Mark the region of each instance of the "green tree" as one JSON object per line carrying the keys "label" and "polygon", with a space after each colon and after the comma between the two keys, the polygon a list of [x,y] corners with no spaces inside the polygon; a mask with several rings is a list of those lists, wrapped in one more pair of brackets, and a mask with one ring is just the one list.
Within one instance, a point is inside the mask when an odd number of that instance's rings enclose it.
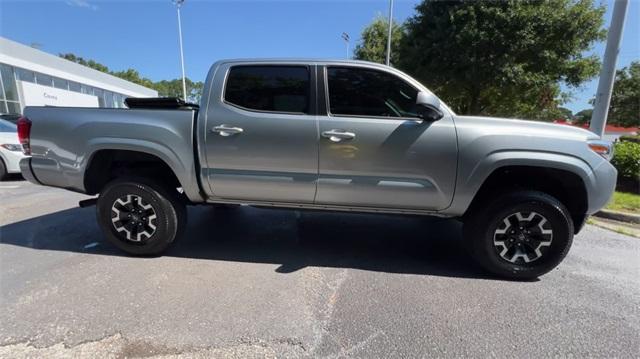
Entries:
{"label": "green tree", "polygon": [[599,58],[582,54],[596,41],[603,40],[606,32],[602,29],[605,7],[594,5],[594,0],[520,0],[486,1],[461,0],[451,1],[424,0],[416,8],[417,14],[408,20],[400,58],[400,67],[415,76],[441,96],[456,111],[463,114],[482,114],[502,116],[514,116],[550,120],[559,114],[558,107],[567,97],[560,90],[560,82],[575,87],[596,75],[599,68]]}
{"label": "green tree", "polygon": [[557,110],[559,115],[558,116],[559,119],[570,120],[572,120],[574,117],[573,113],[570,109],[563,107],[558,107]]}
{"label": "green tree", "polygon": [[[165,97],[175,97],[182,98],[183,94],[182,79],[175,79],[171,80],[164,80],[157,82],[153,84],[153,88],[157,90],[160,96]],[[201,97],[203,86],[203,82],[194,82],[187,78],[186,80],[187,98],[188,102],[198,103]]]}
{"label": "green tree", "polygon": [[[156,82],[141,76],[138,71],[130,68],[122,71],[112,71],[106,66],[92,60],[86,60],[71,53],[58,55],[65,59],[91,68],[120,78],[130,82],[156,90],[161,97],[174,97],[183,98],[182,79],[164,80]],[[186,80],[187,94],[187,101],[196,103],[200,100],[203,88],[203,82],[194,82],[187,78]]]}
{"label": "green tree", "polygon": [[575,114],[574,122],[578,124],[589,124],[591,120],[593,109],[586,109],[580,111]]}
{"label": "green tree", "polygon": [[608,115],[608,123],[627,127],[640,126],[640,61],[634,61],[629,66],[617,71]]}
{"label": "green tree", "polygon": [[91,68],[102,72],[109,73],[111,73],[110,72],[107,66],[103,65],[92,60],[88,60],[88,61],[71,53],[66,53],[68,54],[60,54],[59,56],[65,59]]}
{"label": "green tree", "polygon": [[[380,15],[362,31],[360,44],[359,42],[354,51],[355,59],[370,61],[380,63],[385,63],[386,59],[386,52],[389,20]],[[392,41],[390,61],[391,64],[397,64],[399,59],[400,53],[399,54],[400,45],[404,37],[404,30],[403,25],[399,25],[394,21],[392,27]]]}
{"label": "green tree", "polygon": [[131,69],[126,70],[113,72],[108,72],[112,75],[131,82],[150,88],[154,88],[154,82],[147,78],[141,77],[137,70]]}

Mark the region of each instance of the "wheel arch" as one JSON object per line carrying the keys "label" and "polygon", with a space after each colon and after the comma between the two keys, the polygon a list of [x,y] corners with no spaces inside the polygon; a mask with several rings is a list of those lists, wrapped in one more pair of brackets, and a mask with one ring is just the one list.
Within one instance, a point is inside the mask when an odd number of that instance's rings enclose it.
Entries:
{"label": "wheel arch", "polygon": [[[83,178],[83,186],[86,193],[95,195],[110,180],[119,175],[163,175],[165,180],[173,186],[182,187],[188,198],[193,202],[199,202],[203,201],[197,182],[193,154],[185,161],[169,148],[160,144],[148,141],[125,139],[98,139],[93,140],[89,145],[89,149],[82,164],[84,169]],[[131,166],[141,162],[148,166],[142,168]],[[118,163],[123,164],[119,168],[113,166]]]}
{"label": "wheel arch", "polygon": [[566,206],[570,213],[576,233],[580,230],[586,218],[588,207],[588,191],[583,175],[559,166],[543,166],[514,164],[497,167],[487,176],[478,189],[465,212],[463,218],[481,208],[486,201],[494,197],[499,193],[503,193],[511,190],[526,189],[541,191],[554,197]]}

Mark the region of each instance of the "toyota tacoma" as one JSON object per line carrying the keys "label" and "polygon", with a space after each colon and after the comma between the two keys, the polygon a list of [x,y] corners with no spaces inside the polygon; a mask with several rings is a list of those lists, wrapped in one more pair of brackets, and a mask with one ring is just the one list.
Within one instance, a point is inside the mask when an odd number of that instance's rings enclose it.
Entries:
{"label": "toyota tacoma", "polygon": [[533,279],[553,269],[562,261],[587,217],[605,205],[614,191],[617,172],[609,162],[613,147],[588,130],[541,122],[457,115],[422,84],[394,68],[368,62],[307,60],[225,60],[215,63],[209,71],[199,106],[175,98],[127,99],[128,109],[92,108],[27,107],[18,124],[19,140],[27,157],[20,162],[23,175],[31,182],[96,196],[97,219],[106,237],[116,246],[132,255],[158,255],[180,236],[186,224],[187,204],[246,204],[255,206],[440,216],[462,220],[464,240],[471,256],[485,269],[500,276],[518,279]]}

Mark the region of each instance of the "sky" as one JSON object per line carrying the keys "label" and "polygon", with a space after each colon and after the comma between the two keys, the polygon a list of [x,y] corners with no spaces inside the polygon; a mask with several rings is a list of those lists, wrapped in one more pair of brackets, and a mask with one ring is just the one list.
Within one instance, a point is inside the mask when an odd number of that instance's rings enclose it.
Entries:
{"label": "sky", "polygon": [[[351,50],[358,41],[361,30],[378,15],[387,16],[389,0],[262,0],[186,0],[182,10],[185,63],[187,77],[195,81],[204,80],[209,67],[215,60],[227,58],[284,57],[345,58],[347,48],[340,35],[345,31],[351,36]],[[176,8],[170,0],[103,1],[95,0],[0,0],[0,36],[28,45],[32,45],[52,54],[70,53],[105,64],[112,70],[136,69],[144,76],[156,81],[180,77]],[[617,68],[625,67],[633,60],[640,60],[640,0],[631,0]],[[573,99],[565,106],[575,112],[590,107],[588,101],[596,92],[597,78],[578,89],[572,89]],[[394,19],[400,22],[413,15],[417,0],[394,0]],[[602,0],[607,7],[605,26],[609,26],[613,0]],[[590,51],[601,56],[604,52],[604,43],[599,43]]]}

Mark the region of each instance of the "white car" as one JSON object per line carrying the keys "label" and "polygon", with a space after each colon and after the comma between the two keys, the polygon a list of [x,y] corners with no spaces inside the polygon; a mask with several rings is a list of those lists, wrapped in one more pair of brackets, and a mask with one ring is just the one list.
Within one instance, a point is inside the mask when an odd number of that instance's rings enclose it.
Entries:
{"label": "white car", "polygon": [[25,157],[22,151],[22,147],[20,144],[17,133],[17,128],[14,123],[0,119],[0,180],[4,180],[8,174],[21,172],[19,165],[20,160]]}

